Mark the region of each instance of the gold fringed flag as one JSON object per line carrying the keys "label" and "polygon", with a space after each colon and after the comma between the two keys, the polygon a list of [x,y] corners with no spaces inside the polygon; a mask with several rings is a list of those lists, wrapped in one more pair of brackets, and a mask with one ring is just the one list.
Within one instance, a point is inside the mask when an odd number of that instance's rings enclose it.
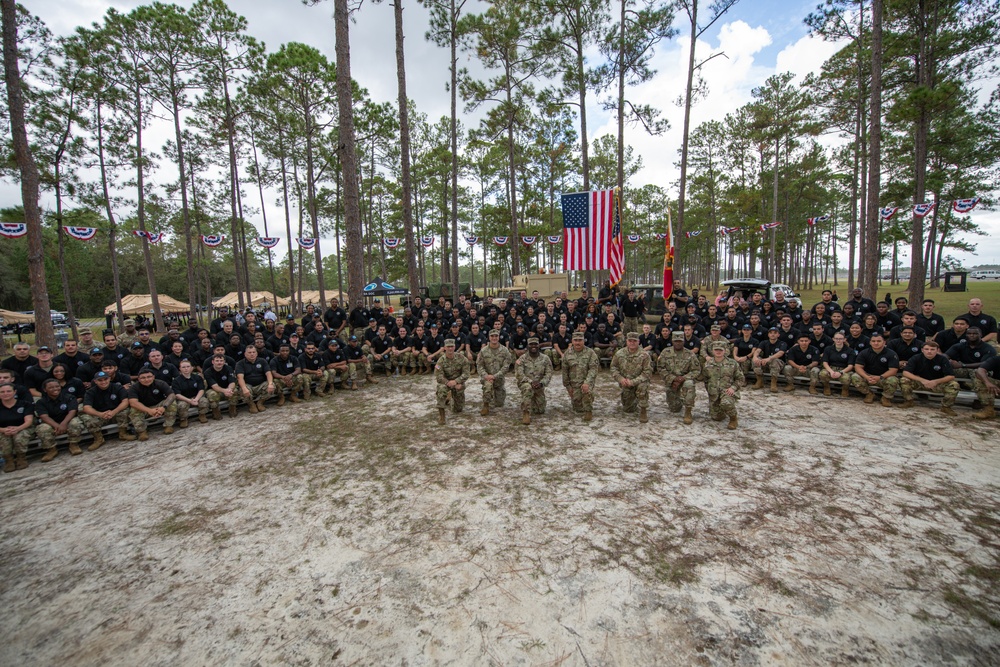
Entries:
{"label": "gold fringed flag", "polygon": [[672,221],[669,207],[667,211],[668,219],[668,232],[665,238],[665,253],[663,273],[663,293],[665,302],[672,296],[673,282],[674,281],[673,274],[674,250],[672,240],[673,236],[672,231]]}

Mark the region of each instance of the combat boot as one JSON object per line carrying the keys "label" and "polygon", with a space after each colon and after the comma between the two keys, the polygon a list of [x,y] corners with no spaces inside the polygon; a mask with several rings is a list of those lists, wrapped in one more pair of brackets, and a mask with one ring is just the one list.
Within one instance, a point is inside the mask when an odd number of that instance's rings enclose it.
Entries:
{"label": "combat boot", "polygon": [[256,402],[258,412],[263,412],[266,410],[265,405],[265,399],[263,398]]}
{"label": "combat boot", "polygon": [[285,395],[283,391],[278,392],[278,397],[276,405],[280,407],[284,405],[286,401],[286,399]]}
{"label": "combat boot", "polygon": [[203,424],[208,422],[207,415],[203,412],[199,412],[198,417],[198,421]]}
{"label": "combat boot", "polygon": [[228,410],[229,416],[232,418],[237,417],[238,407],[235,399],[229,403]]}
{"label": "combat boot", "polygon": [[943,406],[941,409],[942,414],[949,416],[957,416],[957,414],[952,407],[948,406]]}
{"label": "combat boot", "polygon": [[11,459],[6,459],[4,467],[4,473],[10,473],[14,472],[16,468],[14,458],[9,458]]}
{"label": "combat boot", "polygon": [[793,392],[795,388],[795,385],[793,380],[792,379],[788,379],[783,391],[786,392]]}
{"label": "combat boot", "polygon": [[584,413],[583,420],[584,422],[588,422],[592,421],[593,416],[592,411],[588,410]]}
{"label": "combat boot", "polygon": [[[163,430],[164,435],[169,435],[174,433],[174,428],[171,426],[165,426]],[[144,439],[140,435],[140,440]]]}
{"label": "combat boot", "polygon": [[996,418],[996,413],[994,405],[985,405],[982,410],[971,414],[974,419],[982,420]]}
{"label": "combat boot", "polygon": [[831,396],[832,394],[831,388],[829,380],[823,380],[823,396]]}
{"label": "combat boot", "polygon": [[480,412],[481,416],[487,416],[490,414],[490,410],[489,405],[484,403],[484,404]]}
{"label": "combat boot", "polygon": [[[188,427],[189,421],[187,417],[185,417],[178,420],[178,427],[182,429],[186,429]],[[200,414],[199,417],[201,416]]]}
{"label": "combat boot", "polygon": [[640,412],[639,419],[640,423],[648,423],[648,417],[647,408],[644,407],[640,407]]}
{"label": "combat boot", "polygon": [[88,451],[95,451],[101,447],[105,442],[104,438],[103,433],[99,432],[94,436],[93,442],[88,446]]}
{"label": "combat boot", "polygon": [[892,398],[886,394],[884,392],[881,397],[881,405],[885,407],[890,407],[893,405]]}
{"label": "combat boot", "polygon": [[868,393],[865,394],[864,403],[869,404],[870,404],[874,403],[875,397],[874,393],[869,390]]}
{"label": "combat boot", "polygon": [[914,405],[914,401],[911,397],[911,399],[906,399],[900,406],[900,408],[904,409],[908,409],[913,407]]}
{"label": "combat boot", "polygon": [[68,444],[68,450],[71,455],[78,455],[82,453],[82,450],[79,445],[78,435],[76,440],[71,439]]}
{"label": "combat boot", "polygon": [[522,411],[522,416],[521,423],[524,425],[531,425],[531,419],[530,412],[525,410],[526,411]]}
{"label": "combat boot", "polygon": [[118,436],[119,440],[126,441],[134,441],[137,439],[136,435],[130,433],[125,429],[119,429]]}
{"label": "combat boot", "polygon": [[218,405],[217,405],[212,408],[212,414],[213,420],[217,421],[222,419],[221,411]]}
{"label": "combat boot", "polygon": [[[142,432],[138,434],[138,441],[143,442],[145,442],[149,440],[149,438],[148,431],[142,431]],[[172,433],[172,428],[171,431]]]}
{"label": "combat boot", "polygon": [[379,380],[372,375],[368,375],[366,379],[366,381],[372,384],[378,384]]}
{"label": "combat boot", "polygon": [[54,459],[58,454],[58,450],[56,446],[51,448],[47,449],[45,453],[41,459],[41,462],[48,462]]}
{"label": "combat boot", "polygon": [[756,382],[751,389],[762,389],[764,385],[764,380],[763,375],[759,374],[758,373]]}
{"label": "combat boot", "polygon": [[732,430],[736,430],[738,427],[738,420],[736,414],[730,417],[727,427],[727,429]]}
{"label": "combat boot", "polygon": [[446,422],[445,412],[446,412],[444,408],[438,408],[438,424],[443,426]]}
{"label": "combat boot", "polygon": [[689,407],[685,407],[683,421],[684,424],[689,425],[693,423],[692,409]]}
{"label": "combat boot", "polygon": [[[251,401],[248,402],[248,409],[251,414],[257,414],[259,410],[255,402]],[[231,405],[231,407],[231,414],[235,411]]]}
{"label": "combat boot", "polygon": [[850,385],[846,382],[842,382],[841,391],[841,398],[845,398],[849,397],[850,393]]}
{"label": "combat boot", "polygon": [[817,388],[817,384],[816,380],[811,380],[809,384],[808,391],[809,395],[818,395]]}
{"label": "combat boot", "polygon": [[778,393],[778,379],[776,375],[772,375],[770,379],[770,389],[771,393]]}
{"label": "combat boot", "polygon": [[29,465],[27,460],[25,454],[21,453],[16,454],[15,469],[18,470],[26,469]]}
{"label": "combat boot", "polygon": [[300,404],[301,400],[298,396],[296,391],[292,391],[289,396],[290,401],[294,404],[299,402]]}

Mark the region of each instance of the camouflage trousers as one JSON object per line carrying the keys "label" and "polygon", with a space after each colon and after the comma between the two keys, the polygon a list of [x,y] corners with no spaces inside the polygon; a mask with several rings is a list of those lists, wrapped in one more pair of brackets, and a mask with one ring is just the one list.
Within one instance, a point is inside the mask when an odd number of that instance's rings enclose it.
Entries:
{"label": "camouflage trousers", "polygon": [[363,379],[365,379],[372,376],[372,367],[368,358],[364,357],[361,361],[354,363],[347,362],[347,377],[352,383],[356,383]]}
{"label": "camouflage trousers", "polygon": [[754,360],[753,367],[755,373],[758,379],[763,377],[763,372],[767,371],[774,377],[780,375],[785,364],[781,359],[776,359],[764,364],[757,360]]}
{"label": "camouflage trousers", "polygon": [[709,392],[709,411],[711,419],[721,419],[722,416],[733,418],[737,416],[737,412],[736,407],[738,399],[736,396],[729,396],[724,393],[713,394]]}
{"label": "camouflage trousers", "polygon": [[532,414],[544,414],[546,405],[545,387],[539,387],[537,390],[533,388],[531,382],[518,382],[518,387],[521,397],[520,405],[522,412],[528,411]]}
{"label": "camouflage trousers", "polygon": [[[45,423],[40,423],[36,428],[36,432],[43,449],[53,449],[56,445],[56,438],[55,429],[51,426]],[[67,432],[68,442],[74,444],[78,444],[81,436],[85,430],[85,426],[79,417],[73,417],[67,425]]]}
{"label": "camouflage trousers", "polygon": [[461,389],[457,388],[450,388],[443,384],[436,384],[436,400],[438,409],[445,409],[450,399],[452,404],[453,412],[458,413],[463,410],[465,402],[465,384],[461,385]]}
{"label": "camouflage trousers", "polygon": [[177,415],[179,420],[186,422],[190,414],[191,407],[197,407],[197,414],[202,415],[206,415],[210,407],[207,397],[203,395],[201,399],[200,398],[196,406],[192,406],[185,402],[175,401],[177,408]]}
{"label": "camouflage trousers", "polygon": [[541,352],[549,358],[552,363],[553,370],[558,370],[561,366],[561,358],[559,354],[553,349],[546,349]]}
{"label": "camouflage trousers", "polygon": [[582,384],[572,383],[567,386],[567,390],[572,390],[571,402],[574,412],[593,412],[594,395],[592,386],[590,392],[585,394],[582,390]]}
{"label": "camouflage trousers", "polygon": [[939,385],[932,390],[928,390],[919,383],[904,377],[900,382],[900,386],[904,400],[912,400],[915,389],[916,390],[930,391],[931,393],[941,395],[942,399],[941,403],[942,407],[951,407],[955,402],[959,389],[959,385],[957,381],[952,381]]}
{"label": "camouflage trousers", "polygon": [[824,368],[819,370],[817,377],[824,385],[832,380],[839,381],[842,385],[851,386],[853,383],[854,373],[843,373],[843,369],[838,367],[833,367],[834,370],[842,373],[840,377],[836,379],[832,378],[831,373]]}
{"label": "camouflage trousers", "polygon": [[14,454],[23,455],[27,452],[28,445],[34,434],[34,428],[28,428],[19,432],[13,436],[0,435],[0,449],[5,458],[10,459]]}
{"label": "camouflage trousers", "polygon": [[390,357],[392,368],[397,370],[399,369],[416,368],[414,358],[412,352],[403,352],[405,353],[395,355]]}
{"label": "camouflage trousers", "polygon": [[268,384],[266,381],[257,385],[248,385],[247,387],[250,392],[250,401],[255,402],[262,401],[267,399],[269,395],[267,391]]}
{"label": "camouflage trousers", "polygon": [[207,390],[206,397],[212,410],[218,409],[221,400],[227,400],[230,405],[238,405],[242,402],[246,402],[237,387],[237,389],[231,398],[226,399],[223,395],[216,391],[211,389]]}
{"label": "camouflage trousers", "polygon": [[675,392],[672,388],[672,384],[678,376],[668,375],[664,377],[664,382],[666,389],[666,397],[669,409],[673,412],[679,412],[682,407],[693,408],[695,400],[695,381],[690,379],[685,378],[679,390]]}
{"label": "camouflage trousers", "polygon": [[871,393],[871,387],[878,387],[881,391],[883,396],[893,397],[900,387],[900,377],[894,376],[880,379],[875,385],[869,385],[867,381],[860,375],[856,373],[852,373],[850,379],[850,385],[864,395]]}
{"label": "camouflage trousers", "polygon": [[289,391],[290,394],[297,394],[297,392],[302,391],[306,394],[306,388],[309,384],[306,380],[307,376],[303,373],[300,374],[293,377],[292,376],[290,385],[285,383],[283,379],[276,376],[274,380],[276,395],[280,392]]}
{"label": "camouflage trousers", "polygon": [[483,404],[488,406],[500,408],[504,407],[506,399],[505,379],[501,377],[491,382],[484,379],[481,383]]}
{"label": "camouflage trousers", "polygon": [[[336,375],[335,371],[328,369],[323,369],[319,375],[301,374],[301,387],[304,397],[309,398],[313,390],[318,394],[333,386]],[[315,382],[315,388],[312,387]]]}
{"label": "camouflage trousers", "polygon": [[972,379],[975,377],[976,369],[960,368],[952,368],[952,373],[956,378],[967,379]]}
{"label": "camouflage trousers", "polygon": [[985,407],[993,406],[995,399],[988,387],[987,382],[994,387],[1000,387],[1000,379],[989,378],[986,383],[976,375],[973,384],[973,388],[977,395],[978,401]]}
{"label": "camouflage trousers", "polygon": [[88,432],[96,437],[103,427],[113,421],[116,423],[120,432],[126,431],[128,426],[128,413],[130,408],[117,413],[111,420],[107,420],[91,415],[85,414],[81,414],[79,418]]}
{"label": "camouflage trousers", "polygon": [[[149,417],[144,412],[131,407],[128,411],[128,420],[136,434],[145,432],[147,429],[146,419]],[[175,424],[177,416],[177,405],[176,401],[171,401],[170,405],[165,405],[166,399],[151,407],[164,407],[163,423],[164,427],[171,427]]]}
{"label": "camouflage trousers", "polygon": [[796,377],[801,377],[806,378],[811,382],[815,381],[819,378],[820,371],[819,367],[808,368],[805,370],[798,370],[790,364],[786,364],[782,370],[782,373],[789,384],[793,383],[793,379]]}
{"label": "camouflage trousers", "polygon": [[751,359],[747,359],[742,361],[738,361],[737,363],[743,373],[745,378],[748,378],[753,370]]}
{"label": "camouflage trousers", "polygon": [[609,360],[613,358],[616,348],[612,347],[604,348],[599,348],[595,347],[594,350],[600,360]]}
{"label": "camouflage trousers", "polygon": [[620,400],[625,413],[633,413],[639,408],[648,408],[649,398],[649,382],[639,382],[632,386],[621,388]]}
{"label": "camouflage trousers", "polygon": [[641,329],[640,328],[639,318],[625,317],[622,324],[622,333],[627,336],[628,333],[640,333]]}

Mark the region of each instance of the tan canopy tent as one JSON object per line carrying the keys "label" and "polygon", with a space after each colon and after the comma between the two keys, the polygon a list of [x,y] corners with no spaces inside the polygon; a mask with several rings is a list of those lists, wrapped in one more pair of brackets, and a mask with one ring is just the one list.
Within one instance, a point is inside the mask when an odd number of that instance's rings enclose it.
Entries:
{"label": "tan canopy tent", "polygon": [[[310,304],[328,306],[331,298],[336,298],[343,302],[345,298],[339,290],[325,290],[326,302],[321,302],[319,290],[302,290],[301,302],[303,307]],[[297,293],[295,298],[298,298]]]}
{"label": "tan canopy tent", "polygon": [[14,311],[4,310],[6,309],[0,309],[0,317],[5,325],[17,323],[34,323],[35,319],[33,315],[26,314]]}
{"label": "tan canopy tent", "polygon": [[[126,315],[132,315],[141,314],[146,315],[152,313],[152,300],[150,294],[133,294],[123,297],[122,302],[123,310]],[[162,293],[158,298],[160,308],[163,313],[186,313],[190,311],[190,306]],[[117,306],[115,302],[105,308],[105,314],[113,314],[117,312]]]}
{"label": "tan canopy tent", "polygon": [[[273,307],[284,307],[290,305],[290,300],[286,298],[277,296],[271,292],[261,291],[255,291],[250,294],[252,299],[249,305],[256,307],[266,302]],[[216,308],[224,306],[231,308],[239,307],[239,296],[237,292],[230,292],[229,294],[213,301],[212,305]],[[246,304],[246,294],[244,294],[244,304]]]}

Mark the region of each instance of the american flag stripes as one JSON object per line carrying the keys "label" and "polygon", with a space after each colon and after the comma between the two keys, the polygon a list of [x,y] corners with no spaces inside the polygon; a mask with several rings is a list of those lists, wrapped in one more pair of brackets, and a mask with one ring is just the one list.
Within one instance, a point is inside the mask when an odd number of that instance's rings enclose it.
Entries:
{"label": "american flag stripes", "polygon": [[617,222],[618,242],[623,258],[623,248],[620,237],[620,222],[615,214],[616,210],[616,197],[613,189],[567,194],[561,195],[564,230],[564,270],[611,269],[612,241]]}

